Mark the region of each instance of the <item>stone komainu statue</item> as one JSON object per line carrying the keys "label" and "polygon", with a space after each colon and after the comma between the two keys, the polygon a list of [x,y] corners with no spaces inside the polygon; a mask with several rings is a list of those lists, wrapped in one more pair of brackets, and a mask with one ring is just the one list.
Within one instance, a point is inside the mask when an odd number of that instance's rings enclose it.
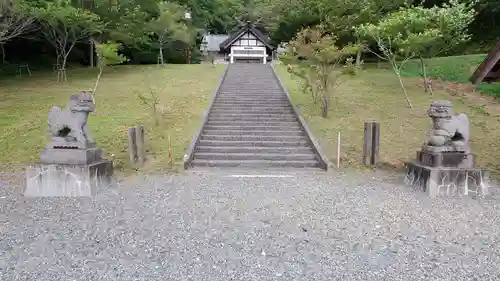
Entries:
{"label": "stone komainu statue", "polygon": [[428,111],[428,115],[433,119],[433,127],[432,133],[428,138],[424,146],[424,149],[434,152],[464,152],[468,153],[470,149],[468,144],[469,138],[469,121],[467,115],[462,113],[457,115],[453,115],[452,105],[450,101],[433,101]]}
{"label": "stone komainu statue", "polygon": [[48,123],[49,131],[52,137],[52,141],[48,146],[51,148],[64,148],[85,149],[95,147],[95,143],[88,130],[87,123],[89,113],[95,111],[95,104],[91,94],[82,93],[70,95],[71,96],[67,109],[62,110],[58,107],[53,107],[49,113],[48,118]]}

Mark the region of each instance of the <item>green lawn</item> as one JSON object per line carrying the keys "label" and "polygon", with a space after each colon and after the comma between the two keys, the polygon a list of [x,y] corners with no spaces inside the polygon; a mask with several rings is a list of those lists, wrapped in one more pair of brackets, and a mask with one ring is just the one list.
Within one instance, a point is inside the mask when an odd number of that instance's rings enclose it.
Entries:
{"label": "green lawn", "polygon": [[[457,82],[459,83],[470,84],[469,79],[478,66],[482,62],[486,55],[482,54],[474,55],[455,56],[434,58],[426,60],[428,75],[431,77],[446,81]],[[405,66],[402,72],[403,75],[413,77],[420,77],[422,74],[420,60],[410,60]],[[500,98],[500,83],[494,84],[489,84],[485,83],[479,86],[479,90],[484,93],[493,97]]]}
{"label": "green lawn", "polygon": [[[469,83],[469,78],[486,56],[483,53],[478,55],[469,55],[459,56],[441,57],[425,60],[428,70],[428,74],[429,76],[443,80],[452,81],[463,83]],[[421,76],[421,66],[419,60],[410,60],[405,66],[402,72],[404,75],[413,76]]]}
{"label": "green lawn", "polygon": [[[185,150],[201,124],[202,116],[208,101],[224,69],[222,65],[215,67],[209,64],[201,65],[169,65],[163,69],[153,66],[123,66],[108,68],[103,75],[96,96],[97,112],[89,116],[89,126],[100,147],[104,148],[109,155],[114,154],[118,169],[130,169],[127,153],[127,128],[143,123],[146,128],[146,143],[149,159],[144,169],[164,170],[169,168],[168,149],[168,136],[171,136],[173,156],[176,163],[181,162]],[[96,76],[96,69],[78,69],[68,72],[68,83],[58,84],[53,73],[35,72],[31,78],[27,76],[8,78],[0,80],[0,132],[2,132],[0,140],[0,171],[18,171],[30,163],[38,160],[39,152],[48,141],[47,131],[47,114],[52,106],[65,106],[70,95],[84,89],[92,89]],[[150,108],[141,104],[137,93],[147,93],[149,88],[145,82],[146,73],[151,87],[159,93],[160,125],[155,127]]]}
{"label": "green lawn", "polygon": [[431,124],[431,120],[426,112],[432,100],[445,99],[453,101],[455,112],[463,112],[469,115],[471,126],[471,142],[473,150],[478,156],[478,164],[492,170],[496,175],[500,175],[500,121],[498,117],[488,116],[481,105],[471,103],[466,97],[459,95],[453,96],[442,90],[436,90],[433,96],[425,93],[422,88],[418,86],[414,79],[405,79],[408,92],[415,108],[410,109],[405,100],[396,77],[392,72],[385,70],[369,69],[362,72],[357,77],[342,84],[334,93],[329,111],[329,118],[325,119],[320,116],[320,109],[314,105],[308,95],[301,93],[297,80],[289,75],[281,64],[277,69],[290,93],[292,100],[302,113],[329,158],[335,163],[337,144],[337,132],[341,132],[341,167],[361,167],[361,161],[363,145],[363,124],[365,120],[375,119],[381,123],[381,141],[380,156],[383,163],[393,167],[401,168],[404,161],[414,159],[415,153],[420,147]]}

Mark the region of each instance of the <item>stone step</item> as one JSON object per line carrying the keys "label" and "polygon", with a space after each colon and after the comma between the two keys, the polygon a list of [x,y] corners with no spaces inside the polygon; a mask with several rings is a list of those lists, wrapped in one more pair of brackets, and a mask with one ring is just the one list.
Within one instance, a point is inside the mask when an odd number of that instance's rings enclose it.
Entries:
{"label": "stone step", "polygon": [[282,91],[276,91],[272,92],[266,91],[260,91],[256,90],[248,91],[236,90],[232,90],[234,91],[219,91],[217,95],[225,96],[229,95],[246,96],[281,96],[286,94]]}
{"label": "stone step", "polygon": [[214,105],[223,106],[259,106],[263,105],[274,106],[290,106],[290,105],[287,99],[283,98],[284,99],[276,100],[253,100],[255,99],[243,100],[219,99],[215,99]]}
{"label": "stone step", "polygon": [[301,154],[314,153],[314,150],[308,147],[272,147],[250,146],[246,147],[226,146],[228,147],[222,146],[198,146],[196,149],[197,152],[214,153],[269,153],[292,154]]}
{"label": "stone step", "polygon": [[287,96],[283,93],[278,93],[272,94],[268,93],[264,93],[258,94],[260,93],[246,94],[238,92],[233,92],[231,93],[219,93],[218,92],[217,97],[256,97],[275,98],[284,98]]}
{"label": "stone step", "polygon": [[268,109],[292,109],[291,105],[285,103],[275,104],[252,104],[250,103],[232,104],[215,102],[212,108],[223,109],[242,109],[246,108],[251,109],[259,109],[263,108]]}
{"label": "stone step", "polygon": [[275,160],[291,161],[302,160],[315,160],[316,158],[315,154],[311,153],[303,154],[290,154],[272,153],[274,154],[266,153],[210,153],[200,152],[195,154],[195,159],[218,160]]}
{"label": "stone step", "polygon": [[295,116],[292,110],[288,109],[284,110],[274,109],[264,109],[260,110],[214,110],[210,113],[209,117],[232,117],[236,116],[247,117],[285,117],[294,118]]}
{"label": "stone step", "polygon": [[302,130],[301,126],[298,124],[291,125],[285,126],[261,126],[257,124],[250,125],[244,126],[219,125],[211,125],[208,124],[205,126],[205,130],[234,130],[249,131],[253,130],[262,131],[289,131]]}
{"label": "stone step", "polygon": [[221,95],[217,95],[216,100],[226,100],[230,99],[241,100],[259,100],[257,101],[270,100],[274,101],[281,100],[286,100],[286,96],[282,94],[278,95],[258,95],[228,94],[219,94]]}
{"label": "stone step", "polygon": [[274,89],[276,90],[266,88],[262,88],[246,89],[242,87],[236,87],[238,88],[230,89],[219,89],[218,94],[225,95],[229,94],[248,95],[281,95],[285,94],[283,90],[279,89]]}
{"label": "stone step", "polygon": [[246,117],[251,118],[260,117],[281,118],[279,117],[295,118],[295,116],[291,110],[257,110],[249,111],[247,110],[243,111],[233,110],[231,111],[213,111],[209,115],[209,117],[219,117],[223,118],[228,117],[228,118],[235,117]]}
{"label": "stone step", "polygon": [[291,107],[221,107],[217,106],[212,108],[212,112],[216,113],[215,112],[231,114],[239,114],[239,113],[243,114],[248,113],[248,114],[257,113],[277,113],[275,114],[282,113],[293,114],[293,111]]}
{"label": "stone step", "polygon": [[305,134],[304,132],[300,130],[292,131],[276,131],[266,130],[262,131],[256,130],[210,130],[206,129],[203,133],[209,135],[232,135],[245,136],[249,135],[258,136],[304,136]]}
{"label": "stone step", "polygon": [[253,89],[249,90],[240,88],[236,88],[231,90],[227,89],[220,89],[218,93],[220,95],[232,94],[247,95],[284,95],[284,93],[281,89],[277,90],[261,89]]}
{"label": "stone step", "polygon": [[200,146],[226,147],[248,147],[252,146],[265,147],[287,147],[291,148],[298,147],[309,147],[309,142],[304,139],[288,141],[281,141],[251,140],[228,140],[224,141],[218,140],[212,140],[202,139],[198,142]]}
{"label": "stone step", "polygon": [[222,95],[216,97],[215,101],[229,101],[240,102],[244,101],[257,102],[269,101],[270,102],[284,102],[282,101],[288,102],[288,101],[285,96],[256,96],[238,95],[226,96]]}
{"label": "stone step", "polygon": [[283,91],[279,92],[259,91],[254,90],[252,91],[248,91],[234,90],[232,91],[219,91],[217,95],[224,96],[271,96],[269,97],[276,96],[284,96],[285,94]]}
{"label": "stone step", "polygon": [[267,97],[263,98],[253,97],[233,97],[225,98],[219,97],[214,100],[215,105],[216,104],[221,103],[219,104],[224,104],[228,103],[233,104],[245,104],[254,103],[258,105],[262,104],[264,102],[268,102],[266,103],[272,105],[277,104],[290,104],[288,100],[285,98],[277,97],[279,98],[273,98]]}
{"label": "stone step", "polygon": [[231,95],[252,96],[257,95],[270,96],[276,96],[285,95],[285,91],[270,91],[266,89],[260,90],[249,90],[235,89],[233,90],[224,90],[226,91],[220,90],[218,91],[218,95]]}
{"label": "stone step", "polygon": [[210,120],[207,122],[207,126],[240,126],[240,127],[257,125],[266,126],[277,126],[281,127],[296,126],[299,124],[297,121],[264,121],[257,123],[253,121],[241,121],[235,120],[231,121],[223,120],[225,121],[215,120]]}
{"label": "stone step", "polygon": [[277,117],[255,116],[247,116],[241,115],[237,116],[223,117],[217,116],[213,117],[209,115],[208,119],[209,123],[211,121],[224,121],[228,122],[235,121],[259,122],[281,122],[286,121],[290,122],[297,121],[296,117],[292,115],[288,117],[287,116],[281,117]]}
{"label": "stone step", "polygon": [[281,168],[286,167],[300,168],[307,167],[319,167],[319,162],[316,160],[302,160],[298,161],[296,160],[292,161],[288,160],[282,161],[260,160],[214,160],[196,159],[192,161],[192,166],[207,167],[232,167],[255,168],[270,168],[277,167]]}
{"label": "stone step", "polygon": [[275,141],[292,142],[307,141],[306,136],[267,136],[245,135],[215,135],[201,134],[201,140],[207,140],[230,141]]}
{"label": "stone step", "polygon": [[255,89],[264,90],[277,91],[281,89],[278,83],[274,81],[267,79],[248,80],[244,79],[239,79],[233,76],[234,77],[227,77],[222,86],[221,89],[240,89],[251,90]]}
{"label": "stone step", "polygon": [[281,101],[269,101],[265,104],[262,99],[261,101],[257,100],[235,101],[234,100],[230,102],[225,100],[221,101],[216,100],[213,105],[213,107],[223,107],[227,108],[240,107],[238,108],[245,107],[257,107],[255,108],[265,107],[269,108],[269,107],[273,108],[278,107],[287,107],[291,108],[292,107],[289,102]]}

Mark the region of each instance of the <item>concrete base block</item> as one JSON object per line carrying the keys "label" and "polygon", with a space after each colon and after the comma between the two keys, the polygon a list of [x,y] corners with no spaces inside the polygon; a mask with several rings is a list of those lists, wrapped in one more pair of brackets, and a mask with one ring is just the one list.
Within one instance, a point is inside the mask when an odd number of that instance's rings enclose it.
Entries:
{"label": "concrete base block", "polygon": [[99,148],[77,149],[51,148],[44,148],[40,153],[40,163],[45,164],[51,164],[74,165],[88,165],[102,161],[103,150]]}
{"label": "concrete base block", "polygon": [[434,167],[442,167],[465,168],[471,168],[475,167],[475,155],[471,153],[457,152],[441,152],[437,153],[424,151],[417,151],[416,162],[421,164],[425,166]]}
{"label": "concrete base block", "polygon": [[483,169],[471,168],[430,167],[413,162],[406,163],[406,172],[405,183],[418,190],[421,190],[427,193],[430,197],[443,196],[463,196],[468,195],[477,196],[486,195],[490,192],[488,190],[489,184],[489,173]]}
{"label": "concrete base block", "polygon": [[106,160],[101,161],[88,165],[73,165],[51,164],[35,164],[26,168],[26,185],[25,196],[39,196],[46,197],[50,196],[63,197],[91,197],[95,195],[98,187],[109,183],[113,172],[113,168],[112,161]]}

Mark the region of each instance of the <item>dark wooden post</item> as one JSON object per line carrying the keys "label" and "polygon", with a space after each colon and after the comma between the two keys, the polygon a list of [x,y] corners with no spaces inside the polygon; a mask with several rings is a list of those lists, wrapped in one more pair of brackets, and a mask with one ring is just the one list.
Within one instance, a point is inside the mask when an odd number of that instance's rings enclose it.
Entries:
{"label": "dark wooden post", "polygon": [[372,125],[372,152],[371,159],[372,165],[376,165],[378,163],[379,159],[379,155],[380,137],[380,123],[378,122],[373,122]]}
{"label": "dark wooden post", "polygon": [[380,129],[380,123],[372,121],[370,122],[364,122],[364,137],[363,160],[364,165],[376,165],[379,159]]}
{"label": "dark wooden post", "polygon": [[139,164],[142,165],[145,161],[146,157],[145,154],[146,154],[144,138],[144,127],[143,125],[139,125],[135,127],[136,141],[137,153]]}
{"label": "dark wooden post", "polygon": [[372,133],[373,131],[371,122],[365,122],[364,125],[364,137],[363,158],[363,162],[366,166],[371,164],[372,146]]}

